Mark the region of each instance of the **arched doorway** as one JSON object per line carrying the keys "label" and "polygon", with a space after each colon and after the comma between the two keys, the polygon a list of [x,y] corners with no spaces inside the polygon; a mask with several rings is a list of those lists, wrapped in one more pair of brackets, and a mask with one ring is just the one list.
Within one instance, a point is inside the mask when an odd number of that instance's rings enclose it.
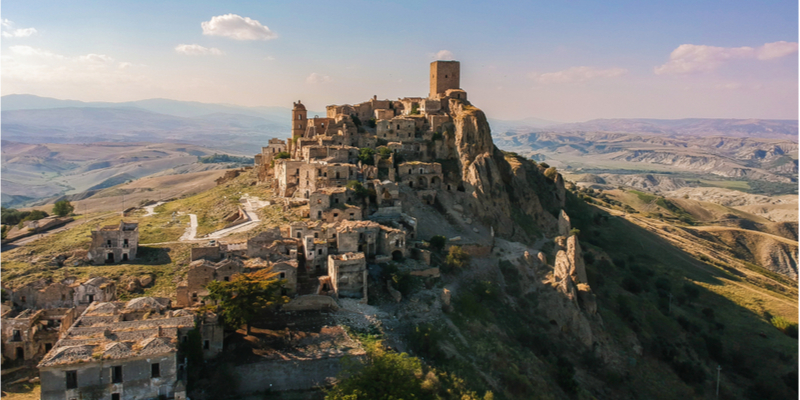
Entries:
{"label": "arched doorway", "polygon": [[419,189],[423,189],[427,188],[427,180],[424,176],[420,176],[417,180]]}
{"label": "arched doorway", "polygon": [[403,254],[400,250],[396,250],[392,252],[392,259],[395,261],[403,261]]}
{"label": "arched doorway", "polygon": [[435,188],[434,189],[439,187],[441,183],[441,179],[437,176],[433,176],[431,179],[430,184],[431,188]]}

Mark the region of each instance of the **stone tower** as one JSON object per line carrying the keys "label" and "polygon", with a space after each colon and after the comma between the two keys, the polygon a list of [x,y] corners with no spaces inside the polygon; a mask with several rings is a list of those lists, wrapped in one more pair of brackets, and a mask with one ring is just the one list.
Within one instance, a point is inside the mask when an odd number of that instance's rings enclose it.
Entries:
{"label": "stone tower", "polygon": [[306,130],[307,124],[307,111],[304,105],[303,105],[299,99],[298,102],[292,104],[294,105],[292,112],[292,139],[295,139],[299,137],[302,137]]}
{"label": "stone tower", "polygon": [[446,90],[460,88],[460,63],[457,61],[435,61],[430,64],[430,92],[429,97],[435,97],[438,95],[444,95]]}

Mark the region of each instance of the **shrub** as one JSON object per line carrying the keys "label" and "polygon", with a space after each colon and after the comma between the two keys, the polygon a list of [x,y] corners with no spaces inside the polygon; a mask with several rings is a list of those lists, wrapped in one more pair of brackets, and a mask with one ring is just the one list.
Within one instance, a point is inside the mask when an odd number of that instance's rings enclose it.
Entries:
{"label": "shrub", "polygon": [[580,230],[576,228],[572,228],[569,233],[569,236],[579,236],[580,234]]}
{"label": "shrub", "polygon": [[346,187],[354,191],[355,196],[362,199],[369,196],[369,190],[364,187],[360,182],[356,181],[348,181]]}
{"label": "shrub", "polygon": [[622,280],[621,286],[626,290],[634,294],[639,294],[645,289],[641,281],[636,278],[632,276],[627,276]]}
{"label": "shrub", "polygon": [[461,246],[451,246],[445,261],[446,266],[448,267],[446,272],[464,268],[469,265],[470,260],[471,256],[462,250]]}
{"label": "shrub", "polygon": [[283,151],[278,153],[274,156],[273,155],[273,159],[289,159],[291,156],[289,152]]}
{"label": "shrub", "polygon": [[538,164],[540,165],[538,166],[540,166],[545,169],[550,168],[549,164],[545,163],[546,162],[542,162]]}
{"label": "shrub", "polygon": [[699,297],[700,293],[700,290],[693,284],[685,283],[683,286],[683,291],[690,300],[695,300]]}
{"label": "shrub", "polygon": [[363,164],[368,165],[374,165],[374,158],[375,150],[371,148],[366,147],[359,150],[358,158]]}
{"label": "shrub", "polygon": [[544,172],[544,176],[549,179],[551,180],[555,180],[557,173],[557,171],[555,167],[548,167]]}
{"label": "shrub", "polygon": [[387,147],[380,147],[378,152],[382,159],[388,160],[392,153],[392,150]]}
{"label": "shrub", "polygon": [[574,378],[575,370],[573,365],[570,361],[563,357],[559,357],[557,362],[556,377],[556,381],[558,384],[566,393],[573,394],[577,393],[578,385]]}
{"label": "shrub", "polygon": [[432,250],[439,251],[443,249],[445,245],[447,240],[445,236],[441,235],[436,235],[432,237],[431,238],[429,242]]}

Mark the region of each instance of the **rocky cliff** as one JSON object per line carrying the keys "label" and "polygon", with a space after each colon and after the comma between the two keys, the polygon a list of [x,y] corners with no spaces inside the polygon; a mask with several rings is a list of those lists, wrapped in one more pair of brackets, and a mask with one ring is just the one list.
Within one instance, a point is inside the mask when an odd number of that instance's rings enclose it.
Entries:
{"label": "rocky cliff", "polygon": [[470,211],[485,224],[492,226],[496,234],[504,237],[533,239],[539,232],[551,236],[557,233],[558,225],[556,215],[564,205],[565,193],[563,178],[558,174],[549,179],[545,177],[542,170],[525,158],[501,152],[493,143],[489,125],[483,112],[465,102],[453,99],[449,102],[454,128],[445,135],[449,158],[456,160],[461,173],[462,183],[465,192],[471,194]]}

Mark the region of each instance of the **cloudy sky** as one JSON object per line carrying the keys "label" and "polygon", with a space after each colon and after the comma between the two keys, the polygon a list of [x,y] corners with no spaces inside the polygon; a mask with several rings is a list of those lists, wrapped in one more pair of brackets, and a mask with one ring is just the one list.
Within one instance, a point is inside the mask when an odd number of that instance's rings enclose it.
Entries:
{"label": "cloudy sky", "polygon": [[1,94],[23,93],[87,101],[129,101],[156,97],[251,106],[288,106],[299,98],[316,111],[328,104],[361,102],[375,94],[380,98],[428,95],[428,62],[437,59],[461,60],[462,84],[474,104],[496,119],[520,119],[530,117],[569,122],[600,118],[685,118],[690,117],[798,119],[798,1],[566,1],[500,5],[495,2],[429,2],[406,0],[397,2],[337,1],[276,2],[254,1],[116,1],[112,2],[11,0],[2,2],[1,65]]}

